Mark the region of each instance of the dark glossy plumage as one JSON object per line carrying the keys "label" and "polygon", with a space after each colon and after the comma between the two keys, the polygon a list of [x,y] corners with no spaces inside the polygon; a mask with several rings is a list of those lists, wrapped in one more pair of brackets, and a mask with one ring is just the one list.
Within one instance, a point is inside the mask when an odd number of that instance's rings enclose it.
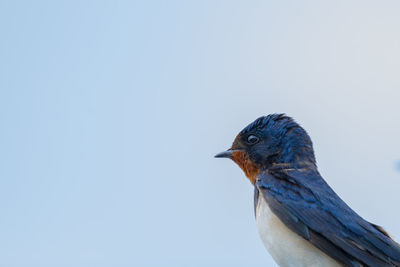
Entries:
{"label": "dark glossy plumage", "polygon": [[[285,225],[333,258],[347,266],[400,266],[400,246],[395,242],[379,227],[366,221],[345,204],[323,179],[318,172],[311,141],[306,131],[290,118],[282,114],[274,114],[265,117],[261,117],[241,131],[233,144],[232,148],[247,153],[249,157],[260,169],[255,182],[255,202],[257,203],[259,197],[263,197],[271,209]],[[246,143],[246,139],[251,133],[261,137],[260,143],[253,145]]]}
{"label": "dark glossy plumage", "polygon": [[400,246],[373,225],[360,217],[337,196],[321,177],[317,171],[310,169],[304,170],[273,168],[270,170],[260,173],[255,185],[265,199],[274,213],[291,229],[337,260],[349,266],[360,266],[357,264],[364,264],[368,266],[400,266]]}

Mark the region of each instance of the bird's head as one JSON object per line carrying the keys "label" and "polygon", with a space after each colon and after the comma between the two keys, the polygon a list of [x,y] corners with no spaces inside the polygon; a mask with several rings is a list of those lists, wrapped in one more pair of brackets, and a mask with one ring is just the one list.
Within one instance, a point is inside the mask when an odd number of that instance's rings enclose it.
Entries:
{"label": "bird's head", "polygon": [[271,114],[271,115],[260,117],[243,129],[236,137],[230,149],[216,155],[217,158],[230,158],[241,167],[250,181],[254,184],[257,175],[261,170],[265,170],[277,164],[291,168],[302,168],[307,167],[312,168],[316,168],[316,164],[311,140],[305,130],[291,118],[283,114]]}

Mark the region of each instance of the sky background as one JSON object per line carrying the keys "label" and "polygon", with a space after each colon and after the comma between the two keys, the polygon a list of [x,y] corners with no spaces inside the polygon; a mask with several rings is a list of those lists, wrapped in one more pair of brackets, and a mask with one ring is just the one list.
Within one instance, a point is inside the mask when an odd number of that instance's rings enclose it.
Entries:
{"label": "sky background", "polygon": [[383,226],[400,242],[400,120],[400,1],[206,1],[0,1],[0,8],[0,267],[36,267],[181,266],[189,267],[212,266],[275,266],[258,237],[253,212],[253,189],[240,169],[229,160],[213,159],[214,154],[228,148],[239,131],[259,116],[280,112],[293,116],[309,133],[313,141],[321,174],[343,199],[366,219]]}

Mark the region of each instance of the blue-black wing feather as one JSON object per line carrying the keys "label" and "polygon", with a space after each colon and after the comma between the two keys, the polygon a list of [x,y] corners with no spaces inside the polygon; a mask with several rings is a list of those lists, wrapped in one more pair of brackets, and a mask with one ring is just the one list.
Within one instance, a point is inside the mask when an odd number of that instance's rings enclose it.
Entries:
{"label": "blue-black wing feather", "polygon": [[255,185],[260,197],[264,198],[271,209],[285,225],[333,258],[347,266],[400,266],[400,246],[394,241],[380,228],[366,221],[345,204],[321,177],[316,169],[288,169],[276,168],[259,174]]}

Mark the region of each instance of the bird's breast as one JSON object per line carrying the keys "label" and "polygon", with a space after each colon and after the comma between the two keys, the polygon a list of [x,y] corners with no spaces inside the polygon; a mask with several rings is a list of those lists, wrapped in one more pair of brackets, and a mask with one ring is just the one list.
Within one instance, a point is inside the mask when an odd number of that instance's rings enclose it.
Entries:
{"label": "bird's breast", "polygon": [[280,220],[270,209],[261,192],[260,191],[256,207],[256,221],[258,230],[262,240],[267,250],[280,267],[286,267],[313,267],[311,266],[337,267],[341,265],[317,248],[304,238],[292,231],[284,224]]}

